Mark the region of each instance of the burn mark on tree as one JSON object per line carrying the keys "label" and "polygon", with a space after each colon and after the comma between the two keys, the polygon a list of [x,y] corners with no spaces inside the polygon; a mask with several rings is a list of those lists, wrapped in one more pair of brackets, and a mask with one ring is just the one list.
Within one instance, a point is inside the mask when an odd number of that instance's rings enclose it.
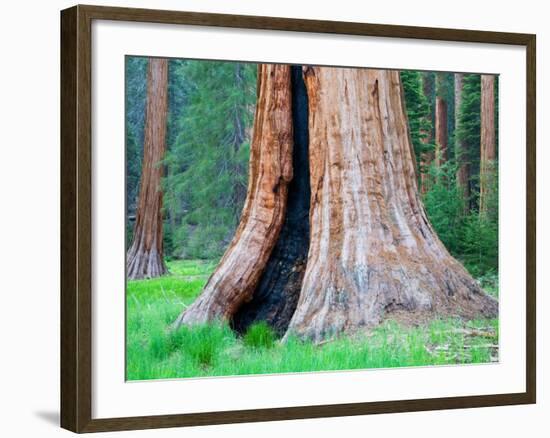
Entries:
{"label": "burn mark on tree", "polygon": [[[292,66],[291,72],[293,139],[293,179],[289,185],[285,221],[277,242],[251,300],[243,304],[233,317],[232,325],[235,330],[242,333],[255,321],[267,321],[281,337],[285,332],[296,307],[300,291],[306,264],[309,245],[309,218],[310,192],[308,150],[308,101],[301,66]],[[273,190],[278,190],[278,184]]]}
{"label": "burn mark on tree", "polygon": [[[216,269],[210,277],[201,294],[188,308],[184,310],[173,324],[174,329],[183,324],[191,325],[217,320],[230,320],[244,302],[250,300],[257,286],[278,237],[285,218],[288,184],[292,177],[292,132],[290,67],[286,65],[260,64],[258,70],[258,96],[250,154],[247,196],[239,224],[234,237]],[[278,191],[272,190],[278,183]]]}
{"label": "burn mark on tree", "polygon": [[[385,70],[314,67],[313,81],[306,77],[306,88],[309,99],[309,125],[311,186],[315,191],[310,208],[310,248],[299,300],[285,336],[293,335],[319,342],[338,334],[374,326],[396,311],[419,312],[466,317],[496,316],[499,304],[484,292],[466,271],[447,251],[429,223],[417,189],[413,157],[398,72]],[[351,100],[342,99],[346,88]]]}

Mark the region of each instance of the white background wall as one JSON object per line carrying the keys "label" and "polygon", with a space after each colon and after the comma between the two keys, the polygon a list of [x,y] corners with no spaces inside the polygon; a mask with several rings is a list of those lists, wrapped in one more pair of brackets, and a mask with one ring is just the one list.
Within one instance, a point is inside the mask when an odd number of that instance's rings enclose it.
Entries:
{"label": "white background wall", "polygon": [[[31,1],[4,1],[0,21],[1,43],[0,92],[0,278],[0,433],[5,436],[38,436],[45,438],[70,434],[58,428],[59,306],[59,10],[74,5],[69,0]],[[157,437],[182,436],[193,437],[302,436],[349,436],[464,437],[547,436],[550,388],[542,369],[550,363],[548,349],[541,349],[550,327],[543,319],[549,309],[543,293],[548,287],[548,275],[544,273],[549,235],[543,224],[549,220],[549,211],[543,198],[548,179],[541,174],[548,164],[549,153],[542,148],[548,131],[544,125],[546,105],[550,99],[545,81],[550,75],[547,58],[550,33],[545,2],[532,0],[514,1],[457,0],[453,2],[431,1],[389,0],[383,2],[279,0],[275,1],[173,0],[113,0],[106,2],[89,1],[94,4],[321,19],[537,33],[538,115],[538,293],[538,345],[539,349],[538,404],[533,406],[505,407],[252,424],[120,433],[106,435]]]}

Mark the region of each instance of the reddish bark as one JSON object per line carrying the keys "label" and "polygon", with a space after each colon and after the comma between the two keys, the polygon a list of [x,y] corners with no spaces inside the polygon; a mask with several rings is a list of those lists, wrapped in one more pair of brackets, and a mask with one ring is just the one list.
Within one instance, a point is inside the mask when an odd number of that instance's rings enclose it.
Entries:
{"label": "reddish bark", "polygon": [[[420,189],[422,193],[428,192],[430,185],[430,179],[429,168],[434,159],[434,150],[427,152],[423,152],[420,157]],[[434,74],[425,72],[423,75],[422,85],[423,83],[423,93],[430,104],[430,108],[432,108],[431,97],[433,94],[433,86],[436,84],[428,78]],[[432,127],[434,126],[434,121],[433,112],[430,111],[428,119],[429,125],[430,127],[428,132],[424,132],[425,136],[422,141],[425,144],[431,144],[434,139],[434,135]]]}
{"label": "reddish bark", "polygon": [[127,278],[131,279],[150,278],[160,276],[167,272],[163,257],[163,232],[161,180],[163,173],[161,162],[164,157],[167,115],[167,98],[168,64],[167,59],[153,58],[149,60],[147,83],[147,101],[142,170],[140,185],[140,190],[133,241],[127,254]]}
{"label": "reddish bark", "polygon": [[253,324],[259,321],[267,322],[279,336],[284,335],[297,304],[307,260],[309,244],[309,225],[310,189],[308,155],[308,102],[301,66],[291,66],[293,138],[294,142],[292,155],[293,167],[293,178],[289,185],[285,221],[259,282],[250,301],[245,302],[232,318],[231,325],[238,333],[244,333]]}
{"label": "reddish bark", "polygon": [[[320,67],[308,67],[303,70],[308,103],[309,166],[311,194],[309,208],[310,238],[304,277],[289,286],[300,289],[298,302],[286,333],[316,341],[376,324],[396,311],[417,312],[465,317],[496,316],[498,309],[498,302],[484,293],[476,282],[445,248],[430,225],[419,195],[415,173],[414,154],[409,135],[399,73],[395,71]],[[260,278],[273,252],[276,261],[281,253],[273,249],[280,235],[285,239],[288,234],[280,232],[286,213],[287,194],[292,172],[292,123],[301,124],[298,118],[292,119],[290,68],[285,66],[261,66],[259,92],[251,154],[249,189],[241,223],[229,248],[200,296],[176,321],[175,326],[231,318],[254,296]],[[280,300],[264,300],[270,307],[266,314],[258,307],[253,313],[273,315],[295,295],[288,293],[289,282],[281,282]],[[276,263],[270,275],[278,282]],[[281,262],[284,270],[290,265]]]}
{"label": "reddish bark", "polygon": [[435,162],[436,166],[440,166],[448,161],[448,140],[447,117],[447,103],[442,97],[438,96],[436,98],[435,121],[435,141],[436,145],[435,154]]}
{"label": "reddish bark", "polygon": [[309,116],[311,195],[310,217],[311,235],[307,266],[297,307],[287,332],[318,341],[341,333],[375,325],[396,310],[433,312],[438,315],[458,315],[469,318],[482,315],[493,316],[497,313],[497,302],[483,292],[477,283],[447,251],[430,225],[417,188],[411,143],[409,138],[399,76],[396,71],[315,67],[307,69],[305,74],[310,108]]}
{"label": "reddish bark", "polygon": [[201,323],[213,320],[229,320],[244,302],[250,300],[275,244],[284,221],[288,186],[292,178],[292,126],[291,111],[290,66],[265,64],[258,67],[258,100],[254,123],[250,157],[249,182],[246,199],[240,222],[233,239],[215,271],[211,276],[201,294],[194,303],[179,316],[174,325]]}

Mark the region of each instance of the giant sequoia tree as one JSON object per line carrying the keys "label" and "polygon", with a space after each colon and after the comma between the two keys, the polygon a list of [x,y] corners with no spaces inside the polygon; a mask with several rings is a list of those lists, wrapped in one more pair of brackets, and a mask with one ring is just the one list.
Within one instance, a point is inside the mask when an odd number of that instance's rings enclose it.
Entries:
{"label": "giant sequoia tree", "polygon": [[168,59],[149,59],[147,78],[147,106],[146,111],[142,169],[139,196],[133,240],[127,254],[127,275],[128,279],[150,278],[160,276],[166,272],[163,256],[163,237],[161,180],[163,173],[161,162],[164,156],[167,119],[167,101]]}
{"label": "giant sequoia tree", "polygon": [[483,292],[475,281],[447,251],[430,225],[418,191],[413,147],[410,139],[399,73],[395,71],[322,67],[293,67],[282,65],[260,65],[258,73],[258,96],[251,150],[248,192],[240,223],[232,242],[197,300],[178,317],[174,326],[226,319],[238,330],[244,330],[255,320],[267,320],[280,334],[289,333],[316,341],[339,334],[375,325],[394,312],[426,312],[438,315],[458,315],[466,318],[497,315],[497,302]]}

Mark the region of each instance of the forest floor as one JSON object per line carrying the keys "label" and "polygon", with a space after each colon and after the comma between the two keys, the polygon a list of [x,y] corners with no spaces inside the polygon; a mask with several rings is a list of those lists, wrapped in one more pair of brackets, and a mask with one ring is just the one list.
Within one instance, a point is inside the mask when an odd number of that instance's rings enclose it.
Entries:
{"label": "forest floor", "polygon": [[[498,319],[486,319],[467,321],[459,319],[438,319],[411,325],[402,325],[388,319],[377,328],[363,333],[344,337],[317,345],[291,338],[284,344],[277,341],[267,326],[262,323],[252,327],[243,337],[238,337],[227,325],[215,324],[190,328],[184,327],[172,332],[167,329],[184,307],[192,303],[200,292],[216,265],[214,261],[185,260],[168,262],[170,275],[150,280],[127,281],[127,379],[131,380],[301,372],[438,365],[485,363],[498,361]],[[489,293],[498,296],[497,283],[494,278],[484,286]]]}

